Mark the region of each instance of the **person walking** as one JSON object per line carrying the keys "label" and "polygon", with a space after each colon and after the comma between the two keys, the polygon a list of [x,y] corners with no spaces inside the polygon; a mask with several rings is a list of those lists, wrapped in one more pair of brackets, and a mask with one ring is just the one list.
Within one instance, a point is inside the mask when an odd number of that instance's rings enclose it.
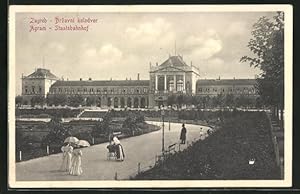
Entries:
{"label": "person walking", "polygon": [[67,144],[63,146],[62,146],[61,150],[63,154],[63,160],[61,165],[60,170],[64,171],[69,172],[71,167],[71,163],[73,148],[69,143]]}
{"label": "person walking", "polygon": [[186,135],[187,131],[185,127],[185,124],[182,124],[182,127],[180,135],[181,144],[185,144],[186,140]]}
{"label": "person walking", "polygon": [[118,136],[114,136],[113,139],[113,143],[115,147],[116,151],[116,155],[117,161],[124,161],[125,156],[123,148],[118,138],[116,137]]}
{"label": "person walking", "polygon": [[69,174],[72,175],[78,176],[82,174],[83,173],[81,164],[82,152],[80,148],[80,146],[76,146],[74,149],[72,159],[72,163]]}

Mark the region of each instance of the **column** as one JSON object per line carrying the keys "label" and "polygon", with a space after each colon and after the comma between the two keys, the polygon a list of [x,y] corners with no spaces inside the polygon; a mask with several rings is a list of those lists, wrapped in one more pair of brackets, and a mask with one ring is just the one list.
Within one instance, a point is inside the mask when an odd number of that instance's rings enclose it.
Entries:
{"label": "column", "polygon": [[166,93],[167,89],[167,77],[168,76],[164,75],[164,90]]}
{"label": "column", "polygon": [[155,75],[155,91],[159,90],[158,89],[158,75]]}
{"label": "column", "polygon": [[183,92],[185,93],[186,88],[184,87],[186,87],[185,74],[183,76]]}
{"label": "column", "polygon": [[174,89],[172,90],[177,91],[177,86],[176,79],[176,75],[174,75],[174,81],[173,79],[174,83]]}

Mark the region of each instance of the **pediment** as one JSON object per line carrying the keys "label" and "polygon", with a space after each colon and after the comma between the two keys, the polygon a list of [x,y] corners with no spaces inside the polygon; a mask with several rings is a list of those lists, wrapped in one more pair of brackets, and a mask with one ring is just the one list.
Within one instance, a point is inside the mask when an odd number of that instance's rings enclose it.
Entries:
{"label": "pediment", "polygon": [[156,70],[155,72],[183,72],[186,70],[177,67],[171,66],[167,66],[169,67],[163,67]]}

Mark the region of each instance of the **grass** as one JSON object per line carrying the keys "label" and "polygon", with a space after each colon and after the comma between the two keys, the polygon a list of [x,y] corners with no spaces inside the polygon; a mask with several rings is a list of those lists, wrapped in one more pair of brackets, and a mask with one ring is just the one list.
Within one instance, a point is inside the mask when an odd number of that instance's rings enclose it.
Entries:
{"label": "grass", "polygon": [[[220,129],[202,141],[198,141],[188,149],[170,156],[163,164],[160,164],[149,170],[138,175],[133,179],[142,180],[174,180],[178,179],[197,180],[240,180],[269,179],[280,179],[280,172],[275,161],[275,155],[271,139],[270,128],[265,114],[261,112],[244,112],[231,117],[227,117],[222,123]],[[250,159],[256,159],[253,165],[248,164]]]}

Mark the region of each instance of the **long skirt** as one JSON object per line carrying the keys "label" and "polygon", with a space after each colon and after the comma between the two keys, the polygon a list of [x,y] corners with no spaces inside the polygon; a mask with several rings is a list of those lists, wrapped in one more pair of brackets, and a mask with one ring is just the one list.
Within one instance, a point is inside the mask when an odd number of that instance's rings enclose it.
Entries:
{"label": "long skirt", "polygon": [[64,153],[63,155],[63,159],[62,164],[60,170],[64,171],[68,171],[66,172],[70,171],[72,163],[72,154],[70,153]]}
{"label": "long skirt", "polygon": [[119,145],[116,145],[116,154],[117,160],[122,161],[124,160],[125,156],[123,148],[121,144],[117,144]]}
{"label": "long skirt", "polygon": [[73,175],[77,175],[75,176],[81,175],[83,171],[82,172],[81,161],[81,156],[79,155],[75,156],[73,156],[72,161],[72,165],[70,170],[70,174]]}

